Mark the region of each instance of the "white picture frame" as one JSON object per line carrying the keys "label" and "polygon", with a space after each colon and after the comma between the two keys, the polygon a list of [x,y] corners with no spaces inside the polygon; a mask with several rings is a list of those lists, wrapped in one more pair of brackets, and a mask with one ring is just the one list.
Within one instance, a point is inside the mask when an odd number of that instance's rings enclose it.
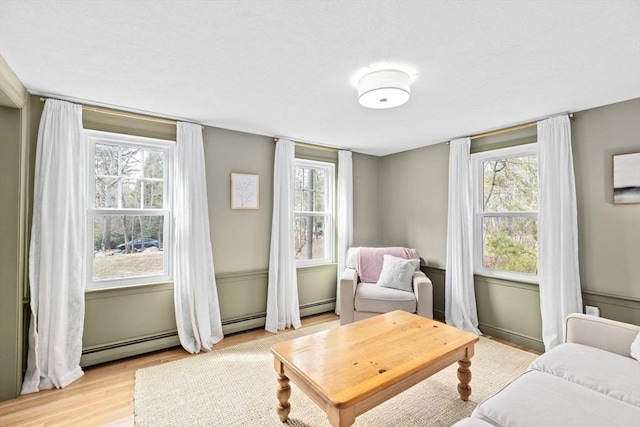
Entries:
{"label": "white picture frame", "polygon": [[255,210],[259,209],[259,177],[257,174],[235,173],[231,173],[231,209],[238,210]]}

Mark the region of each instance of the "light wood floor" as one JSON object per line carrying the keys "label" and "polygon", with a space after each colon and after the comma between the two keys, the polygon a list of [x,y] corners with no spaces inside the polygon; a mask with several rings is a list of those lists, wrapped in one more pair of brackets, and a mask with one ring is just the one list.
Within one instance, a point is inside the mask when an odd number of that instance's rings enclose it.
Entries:
{"label": "light wood floor", "polygon": [[[148,367],[192,356],[180,347],[165,350],[86,368],[84,376],[64,389],[43,391],[0,402],[0,427],[15,426],[134,426],[133,396],[134,392],[134,374],[137,369]],[[262,329],[258,329],[226,336],[216,347],[222,348],[266,337],[272,335]],[[338,319],[334,313],[326,313],[302,319],[303,327]]]}
{"label": "light wood floor", "polygon": [[[173,361],[192,356],[180,347],[176,347],[166,350],[147,354],[96,366],[86,368],[84,376],[64,389],[42,391],[0,403],[0,427],[15,426],[134,426],[134,411],[133,402],[135,370]],[[216,347],[223,348],[266,337],[272,335],[262,329],[258,329],[226,336]],[[303,328],[309,326],[338,319],[333,313],[326,313],[302,319]],[[485,335],[486,338],[490,338],[508,345],[538,354],[537,352]]]}

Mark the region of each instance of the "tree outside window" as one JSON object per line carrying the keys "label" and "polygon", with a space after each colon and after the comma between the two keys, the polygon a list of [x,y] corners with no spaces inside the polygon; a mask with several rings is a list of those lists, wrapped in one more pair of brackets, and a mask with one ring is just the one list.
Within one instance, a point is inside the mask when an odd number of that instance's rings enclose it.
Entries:
{"label": "tree outside window", "polygon": [[295,255],[299,265],[308,265],[332,262],[333,258],[333,182],[334,164],[328,163],[296,159],[294,173],[294,239]]}
{"label": "tree outside window", "polygon": [[524,145],[472,155],[474,184],[474,205],[475,269],[478,274],[502,275],[506,277],[531,281],[536,279],[537,270],[538,165],[535,144]]}

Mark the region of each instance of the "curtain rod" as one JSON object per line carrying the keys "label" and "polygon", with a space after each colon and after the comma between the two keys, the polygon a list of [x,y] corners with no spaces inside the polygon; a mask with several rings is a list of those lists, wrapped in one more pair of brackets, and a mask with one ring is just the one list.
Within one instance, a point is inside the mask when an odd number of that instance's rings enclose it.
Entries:
{"label": "curtain rod", "polygon": [[[309,148],[327,151],[334,152],[339,151],[339,149],[331,147],[328,147],[312,144],[301,142],[293,141],[296,146]],[[278,136],[273,138],[274,143],[277,143],[279,140]]]}
{"label": "curtain rod", "polygon": [[[479,138],[497,135],[516,131],[532,127],[537,126],[537,120],[536,122],[532,122],[524,124],[506,128],[488,132],[481,134],[470,136],[470,140],[478,139]],[[568,114],[570,121],[575,121],[575,117],[573,113]]]}
{"label": "curtain rod", "polygon": [[[116,116],[141,120],[153,122],[158,123],[168,124],[176,126],[178,122],[175,120],[156,117],[139,114],[110,109],[80,104],[82,107],[83,111],[90,111],[98,113]],[[42,102],[46,101],[48,98],[41,97],[40,100]],[[200,126],[204,129],[203,125]]]}

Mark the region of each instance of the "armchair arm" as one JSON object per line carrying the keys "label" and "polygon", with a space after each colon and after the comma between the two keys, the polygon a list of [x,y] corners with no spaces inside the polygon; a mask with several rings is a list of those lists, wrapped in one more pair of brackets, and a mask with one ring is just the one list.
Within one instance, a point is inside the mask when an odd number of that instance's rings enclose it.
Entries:
{"label": "armchair arm", "polygon": [[340,324],[343,325],[353,323],[354,319],[354,300],[356,288],[358,281],[358,277],[356,269],[346,268],[340,277],[339,289],[340,309]]}
{"label": "armchair arm", "polygon": [[413,287],[416,299],[417,307],[416,313],[423,317],[433,319],[433,288],[431,280],[421,271],[416,271],[413,276]]}
{"label": "armchair arm", "polygon": [[573,313],[568,316],[566,320],[566,335],[565,342],[570,343],[576,343],[590,346],[619,354],[626,357],[630,357],[630,348],[631,344],[640,330],[640,326],[625,323],[603,318],[577,313]]}

